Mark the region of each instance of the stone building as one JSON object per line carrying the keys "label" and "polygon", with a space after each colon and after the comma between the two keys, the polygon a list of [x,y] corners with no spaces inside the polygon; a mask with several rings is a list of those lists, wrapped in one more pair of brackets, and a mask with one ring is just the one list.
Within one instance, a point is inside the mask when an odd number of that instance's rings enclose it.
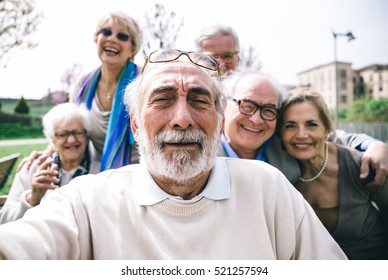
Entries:
{"label": "stone building", "polygon": [[[352,69],[352,64],[348,62],[342,62],[338,61],[337,64],[338,96],[338,108],[347,108],[352,105],[353,100],[366,96],[369,96],[375,99],[388,98],[388,65],[375,64],[367,66],[357,70]],[[303,86],[312,88],[322,94],[329,108],[335,108],[337,100],[336,97],[336,66],[334,62],[317,66],[298,73],[297,76],[297,86]]]}

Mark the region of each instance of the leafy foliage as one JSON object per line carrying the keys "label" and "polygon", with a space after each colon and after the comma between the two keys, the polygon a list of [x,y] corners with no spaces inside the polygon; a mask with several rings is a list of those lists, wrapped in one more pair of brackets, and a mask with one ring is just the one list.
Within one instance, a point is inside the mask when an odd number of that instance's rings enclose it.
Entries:
{"label": "leafy foliage", "polygon": [[240,59],[240,65],[244,67],[256,70],[260,70],[262,66],[259,56],[255,47],[251,46],[250,46],[246,48],[242,48],[239,55]]}
{"label": "leafy foliage", "polygon": [[77,80],[79,76],[82,71],[82,65],[74,63],[72,67],[65,70],[61,78],[61,81],[64,87],[64,91],[69,92],[69,90],[71,87]]}
{"label": "leafy foliage", "polygon": [[347,120],[350,121],[383,121],[388,122],[388,99],[384,98],[374,100],[370,98],[363,98],[355,101],[354,102],[349,112]]}
{"label": "leafy foliage", "polygon": [[155,2],[155,6],[148,10],[145,16],[145,24],[143,24],[143,47],[142,51],[145,59],[149,53],[158,49],[165,48],[174,48],[179,34],[184,23],[183,18],[179,18],[174,11],[169,11],[161,4]]}
{"label": "leafy foliage", "polygon": [[35,0],[0,0],[0,61],[5,67],[7,55],[12,50],[18,48],[32,48],[37,45],[30,40],[29,35],[35,31],[42,18],[42,15],[36,11],[35,4]]}
{"label": "leafy foliage", "polygon": [[376,121],[388,121],[388,99],[380,99],[376,100],[372,100],[367,106],[367,112],[370,118]]}
{"label": "leafy foliage", "polygon": [[338,118],[341,119],[346,119],[348,114],[348,110],[345,108],[340,108],[338,114]]}

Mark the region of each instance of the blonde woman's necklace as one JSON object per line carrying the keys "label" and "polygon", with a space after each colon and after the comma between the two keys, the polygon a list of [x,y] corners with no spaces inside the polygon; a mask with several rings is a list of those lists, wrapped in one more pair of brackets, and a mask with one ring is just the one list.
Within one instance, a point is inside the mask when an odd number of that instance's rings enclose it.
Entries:
{"label": "blonde woman's necklace", "polygon": [[301,177],[298,179],[303,182],[311,182],[315,180],[322,174],[325,169],[327,165],[328,159],[328,154],[329,156],[328,150],[329,146],[327,142],[325,144],[325,159],[323,164],[319,172],[313,177],[308,179],[305,179]]}
{"label": "blonde woman's necklace", "polygon": [[103,85],[103,91],[101,92],[106,92],[105,97],[105,99],[109,102],[111,102],[114,96],[114,95],[116,88],[116,84],[109,85],[105,83]]}
{"label": "blonde woman's necklace", "polygon": [[111,92],[108,92],[107,95],[107,99],[110,103],[112,97]]}
{"label": "blonde woman's necklace", "polygon": [[112,91],[108,91],[106,97],[107,101],[110,102],[112,101],[114,95],[115,89],[115,87]]}

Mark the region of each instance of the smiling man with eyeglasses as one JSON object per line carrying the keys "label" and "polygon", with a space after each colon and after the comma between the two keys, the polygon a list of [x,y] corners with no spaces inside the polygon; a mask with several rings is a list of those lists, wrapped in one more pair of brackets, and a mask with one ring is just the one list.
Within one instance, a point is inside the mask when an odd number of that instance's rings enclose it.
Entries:
{"label": "smiling man with eyeglasses", "polygon": [[[249,159],[254,159],[267,162],[277,167],[287,161],[291,161],[297,163],[286,153],[282,154],[281,149],[278,149],[277,141],[274,137],[276,126],[276,120],[279,114],[282,100],[287,94],[286,89],[269,76],[254,70],[237,71],[224,81],[228,91],[229,96],[225,114],[225,123],[224,132],[222,136],[222,144],[218,153],[221,156]],[[299,167],[291,164],[288,170],[281,169],[288,179],[293,179],[299,176]]]}

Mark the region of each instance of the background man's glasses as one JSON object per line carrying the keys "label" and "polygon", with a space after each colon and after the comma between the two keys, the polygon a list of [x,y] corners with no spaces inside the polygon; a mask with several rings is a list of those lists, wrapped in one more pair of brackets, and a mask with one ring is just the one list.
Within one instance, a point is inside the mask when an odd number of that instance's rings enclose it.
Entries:
{"label": "background man's glasses", "polygon": [[238,51],[234,51],[236,52],[229,52],[221,54],[210,54],[216,59],[220,59],[224,61],[230,61],[234,59],[238,53]]}
{"label": "background man's glasses", "polygon": [[231,100],[232,100],[238,104],[240,113],[244,115],[251,116],[255,114],[258,109],[260,109],[260,116],[263,120],[272,121],[276,119],[278,117],[279,113],[279,109],[278,109],[272,105],[260,105],[251,100],[247,99],[244,99],[240,100],[232,98]]}
{"label": "background man's glasses", "polygon": [[61,140],[66,140],[71,135],[78,139],[84,138],[86,134],[86,130],[80,131],[74,130],[72,131],[67,131],[57,132],[55,133],[55,137]]}
{"label": "background man's glasses", "polygon": [[178,60],[178,58],[184,55],[188,58],[190,62],[198,66],[212,71],[216,71],[221,80],[221,74],[219,64],[212,56],[203,53],[197,52],[190,52],[182,51],[175,49],[161,49],[156,51],[155,51],[148,55],[145,61],[142,72],[143,72],[146,67],[147,63],[159,63],[172,62]]}
{"label": "background man's glasses", "polygon": [[[130,37],[128,34],[121,32],[117,32],[116,35],[117,39],[124,42],[128,41]],[[112,35],[113,33],[111,29],[107,28],[103,28],[98,32],[104,36],[108,37]]]}

